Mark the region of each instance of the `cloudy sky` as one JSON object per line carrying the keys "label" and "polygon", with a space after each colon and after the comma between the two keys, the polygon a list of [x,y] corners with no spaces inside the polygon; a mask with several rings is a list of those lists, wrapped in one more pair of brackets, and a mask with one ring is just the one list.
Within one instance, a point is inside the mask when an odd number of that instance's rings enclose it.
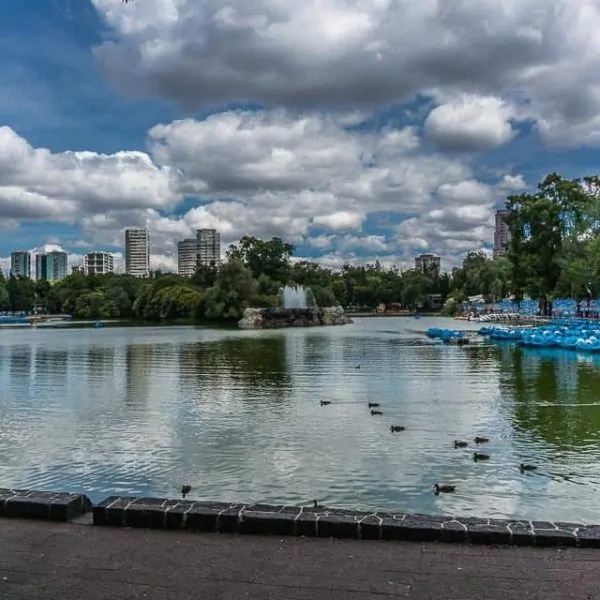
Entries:
{"label": "cloudy sky", "polygon": [[3,35],[0,39],[0,257],[9,256],[11,250],[58,243],[74,256],[98,248],[122,252],[123,228],[150,223],[153,266],[174,266],[175,242],[199,227],[218,227],[227,245],[245,234],[283,237],[297,245],[297,254],[333,264],[378,259],[405,267],[421,251],[440,253],[450,268],[468,251],[490,246],[494,211],[508,194],[533,186],[545,173],[556,170],[570,177],[594,172],[596,146],[600,144],[600,8],[597,0],[306,0],[132,0],[3,0],[0,5]]}

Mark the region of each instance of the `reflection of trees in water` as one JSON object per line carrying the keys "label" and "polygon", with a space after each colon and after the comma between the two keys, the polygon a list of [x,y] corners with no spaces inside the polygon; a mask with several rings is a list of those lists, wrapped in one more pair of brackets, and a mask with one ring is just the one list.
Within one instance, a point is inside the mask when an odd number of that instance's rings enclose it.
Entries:
{"label": "reflection of trees in water", "polygon": [[285,336],[278,335],[252,338],[232,338],[187,345],[180,348],[180,378],[194,380],[192,384],[203,394],[210,393],[206,388],[214,388],[220,385],[228,387],[234,386],[243,395],[256,396],[258,392],[267,395],[269,391],[279,391],[290,386],[290,378],[287,361]]}
{"label": "reflection of trees in water", "polygon": [[28,378],[31,376],[32,368],[32,362],[33,346],[29,345],[9,348],[9,362],[10,380],[16,380],[20,378]]}
{"label": "reflection of trees in water", "polygon": [[494,345],[477,345],[473,344],[463,348],[469,368],[474,372],[479,373],[483,370],[489,369],[491,365],[495,365],[500,352],[498,346]]}
{"label": "reflection of trees in water", "polygon": [[583,446],[593,443],[600,443],[600,405],[592,405],[600,402],[600,364],[586,364],[579,361],[576,353],[560,350],[528,349],[509,346],[502,348],[500,357],[501,371],[500,387],[502,396],[510,401],[513,408],[513,424],[516,429],[533,433],[546,443],[562,449]]}
{"label": "reflection of trees in water", "polygon": [[115,347],[109,347],[91,346],[86,349],[85,358],[86,374],[92,379],[97,379],[101,377],[110,377],[114,374],[115,351]]}
{"label": "reflection of trees in water", "polygon": [[34,353],[33,359],[35,367],[35,379],[41,381],[49,379],[57,376],[62,379],[66,377],[69,364],[70,354],[69,349],[49,349],[42,347],[36,347]]}

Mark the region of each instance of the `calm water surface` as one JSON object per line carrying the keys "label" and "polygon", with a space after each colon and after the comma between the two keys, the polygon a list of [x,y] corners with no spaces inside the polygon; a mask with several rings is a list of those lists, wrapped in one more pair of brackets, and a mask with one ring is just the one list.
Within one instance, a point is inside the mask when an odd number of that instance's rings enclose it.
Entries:
{"label": "calm water surface", "polygon": [[[186,327],[140,328],[0,330],[0,486],[81,491],[98,500],[110,494],[176,496],[183,482],[193,485],[192,498],[302,504],[315,498],[334,506],[382,508],[463,515],[600,522],[600,359],[564,352],[479,344],[460,348],[434,344],[423,335],[428,326],[456,327],[458,322],[442,319],[370,318],[345,327],[273,331],[228,331]],[[477,434],[492,438],[484,451],[493,455],[486,463],[473,463],[470,450],[454,450],[453,439],[471,440]],[[430,488],[435,481],[456,482],[457,494],[435,497]],[[518,464],[523,461],[540,465],[538,474],[520,475]],[[384,415],[371,417],[366,402],[380,401]],[[406,432],[391,435],[389,424],[406,425]],[[332,405],[320,407],[319,400],[330,400]]]}

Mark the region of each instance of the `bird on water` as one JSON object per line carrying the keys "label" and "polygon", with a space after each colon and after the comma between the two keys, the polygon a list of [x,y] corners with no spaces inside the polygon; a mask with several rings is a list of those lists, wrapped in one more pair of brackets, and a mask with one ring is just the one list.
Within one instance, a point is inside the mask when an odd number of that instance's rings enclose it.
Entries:
{"label": "bird on water", "polygon": [[403,426],[392,425],[390,426],[390,430],[392,433],[396,432],[400,432],[405,430],[406,428]]}
{"label": "bird on water", "polygon": [[489,438],[485,437],[477,436],[473,439],[476,444],[480,444],[489,442]]}
{"label": "bird on water", "polygon": [[521,473],[529,471],[533,471],[537,470],[537,466],[529,464],[521,463],[519,468],[520,468]]}
{"label": "bird on water", "polygon": [[380,407],[380,403],[374,402],[368,402],[368,407],[371,408]]}
{"label": "bird on water", "polygon": [[320,403],[321,406],[331,405],[331,401],[325,400],[321,400]]}
{"label": "bird on water", "polygon": [[451,493],[455,491],[456,487],[455,485],[447,484],[443,484],[437,483],[433,485],[434,491],[434,493],[437,495],[441,493]]}
{"label": "bird on water", "polygon": [[383,414],[382,411],[376,410],[371,410],[370,412],[372,416],[378,415],[382,415]]}
{"label": "bird on water", "polygon": [[464,441],[454,440],[454,448],[462,448],[467,447],[468,443]]}
{"label": "bird on water", "polygon": [[476,462],[482,460],[488,460],[490,457],[490,455],[478,452],[474,452],[473,455],[473,460]]}
{"label": "bird on water", "polygon": [[187,494],[189,494],[191,490],[192,489],[190,485],[184,485],[186,484],[182,485],[181,490],[182,497],[185,498]]}

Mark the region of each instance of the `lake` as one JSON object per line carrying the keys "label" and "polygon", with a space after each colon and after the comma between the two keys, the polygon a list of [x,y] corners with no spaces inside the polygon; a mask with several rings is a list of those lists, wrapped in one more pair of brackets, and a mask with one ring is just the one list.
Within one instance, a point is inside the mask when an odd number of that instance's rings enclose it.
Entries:
{"label": "lake", "polygon": [[[479,325],[439,318],[358,318],[352,326],[251,332],[188,327],[107,327],[103,329],[0,329],[0,486],[84,492],[96,501],[113,494],[177,497],[182,483],[193,485],[192,499],[300,504],[318,501],[337,507],[377,508],[488,517],[512,517],[583,522],[600,522],[600,357],[485,343],[461,347],[439,345],[423,335],[428,326],[478,329]],[[487,462],[472,461],[473,448],[453,449],[453,439],[470,440],[477,434],[491,438],[480,450],[492,456]],[[457,483],[456,494],[434,496],[431,488],[436,481]],[[538,473],[521,474],[517,467],[522,461],[538,465]],[[382,416],[370,416],[368,401],[381,403]],[[405,425],[405,432],[391,434],[390,424]]]}

